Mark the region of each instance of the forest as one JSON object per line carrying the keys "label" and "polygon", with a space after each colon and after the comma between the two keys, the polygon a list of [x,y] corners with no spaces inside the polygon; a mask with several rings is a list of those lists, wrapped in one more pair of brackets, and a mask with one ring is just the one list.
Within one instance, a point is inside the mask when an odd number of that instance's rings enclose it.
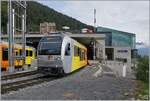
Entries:
{"label": "forest", "polygon": [[[53,9],[39,3],[35,1],[27,1],[27,23],[26,21],[27,25],[27,32],[34,32],[34,31],[38,32],[39,30],[40,23],[45,22],[55,22],[56,24],[57,31],[58,30],[62,30],[62,26],[66,26],[70,27],[71,30],[79,30],[83,28],[88,28],[93,30],[93,26],[88,25],[81,22],[74,18],[68,16],[56,11],[56,10]],[[1,4],[1,19],[2,33],[7,33],[7,1],[2,1]]]}

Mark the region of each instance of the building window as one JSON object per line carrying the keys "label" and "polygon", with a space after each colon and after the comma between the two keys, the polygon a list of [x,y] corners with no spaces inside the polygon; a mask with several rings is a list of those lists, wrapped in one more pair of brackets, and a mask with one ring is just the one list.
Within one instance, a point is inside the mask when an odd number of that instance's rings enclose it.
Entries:
{"label": "building window", "polygon": [[125,58],[117,58],[114,60],[118,60],[117,61],[126,63],[127,61],[127,59]]}
{"label": "building window", "polygon": [[113,60],[114,58],[114,49],[112,48],[106,48],[105,51],[106,57],[107,55],[107,60]]}
{"label": "building window", "polygon": [[119,50],[116,52],[123,53],[127,53],[129,51],[127,50]]}
{"label": "building window", "polygon": [[131,52],[131,58],[137,58],[138,54],[138,53],[137,49],[132,49]]}

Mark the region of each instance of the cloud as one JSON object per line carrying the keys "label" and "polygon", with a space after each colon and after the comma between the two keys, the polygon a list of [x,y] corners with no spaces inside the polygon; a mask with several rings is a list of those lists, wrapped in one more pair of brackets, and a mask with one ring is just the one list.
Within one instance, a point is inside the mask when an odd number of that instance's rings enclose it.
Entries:
{"label": "cloud", "polygon": [[96,10],[97,26],[103,26],[113,28],[119,30],[136,33],[137,41],[144,42],[148,44],[149,42],[149,5],[148,1],[65,1],[65,8],[70,10],[70,14],[73,18],[74,17],[87,24],[94,25],[93,20],[93,9],[95,8]]}
{"label": "cloud", "polygon": [[61,12],[79,20],[87,24],[94,25],[93,21],[94,17],[93,13],[94,11],[94,7],[96,10],[97,26],[102,26],[115,29],[124,31],[129,32],[135,33],[136,35],[136,40],[140,42],[149,43],[149,1],[62,1],[64,2],[60,1],[55,2],[50,0],[51,4],[47,4],[48,6],[53,8]]}

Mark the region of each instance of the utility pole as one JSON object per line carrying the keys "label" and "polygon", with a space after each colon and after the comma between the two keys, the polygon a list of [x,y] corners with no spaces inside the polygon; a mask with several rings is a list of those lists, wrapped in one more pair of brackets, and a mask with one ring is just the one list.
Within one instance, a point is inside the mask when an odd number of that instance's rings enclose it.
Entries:
{"label": "utility pole", "polygon": [[13,25],[14,19],[14,10],[12,10],[12,1],[10,0],[8,2],[8,33],[7,31],[9,44],[8,52],[8,56],[9,60],[8,58],[9,62],[9,66],[8,70],[9,72],[13,72],[14,70],[14,65],[13,60],[14,56],[13,51],[13,43],[14,35],[13,37],[14,33],[14,29],[13,31],[14,27],[14,23]]}
{"label": "utility pole", "polygon": [[[1,30],[0,35],[0,44],[1,44],[1,34],[2,36],[1,26],[0,28],[0,32]],[[1,45],[0,46],[0,52],[2,52],[2,50]],[[0,61],[2,61],[2,57],[0,57]],[[1,5],[1,0],[0,2],[0,7]],[[1,68],[1,64],[0,62],[0,66]],[[1,7],[0,10],[1,12]],[[0,18],[1,20],[1,16]],[[0,13],[0,15],[1,15],[1,14]]]}
{"label": "utility pole", "polygon": [[94,39],[93,44],[93,59],[96,60],[96,43]]}
{"label": "utility pole", "polygon": [[96,9],[94,7],[94,32],[96,32]]}
{"label": "utility pole", "polygon": [[[26,1],[18,0],[20,1],[15,1],[9,0],[8,3],[8,24],[7,31],[9,44],[8,51],[9,69],[8,67],[8,71],[10,72],[14,72],[14,60],[18,60],[22,59],[25,64],[25,58],[26,54],[25,52],[26,40],[25,36],[26,30]],[[13,46],[15,42],[15,38],[14,37],[15,33],[17,33],[22,34],[22,38],[20,42],[18,43],[21,44],[22,42],[22,54],[20,51],[20,55],[15,55],[13,51],[14,51],[14,46]]]}
{"label": "utility pole", "polygon": [[[94,39],[93,41],[93,58],[95,61],[96,57],[96,43]],[[96,32],[96,9],[94,7],[94,32]]]}

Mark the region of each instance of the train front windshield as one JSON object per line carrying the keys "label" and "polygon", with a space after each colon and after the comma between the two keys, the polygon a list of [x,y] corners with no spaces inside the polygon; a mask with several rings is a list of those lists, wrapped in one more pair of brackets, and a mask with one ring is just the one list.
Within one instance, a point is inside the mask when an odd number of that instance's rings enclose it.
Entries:
{"label": "train front windshield", "polygon": [[61,54],[61,50],[62,38],[59,36],[50,36],[52,37],[47,37],[42,39],[39,44],[39,48],[38,53],[40,55],[60,55]]}

